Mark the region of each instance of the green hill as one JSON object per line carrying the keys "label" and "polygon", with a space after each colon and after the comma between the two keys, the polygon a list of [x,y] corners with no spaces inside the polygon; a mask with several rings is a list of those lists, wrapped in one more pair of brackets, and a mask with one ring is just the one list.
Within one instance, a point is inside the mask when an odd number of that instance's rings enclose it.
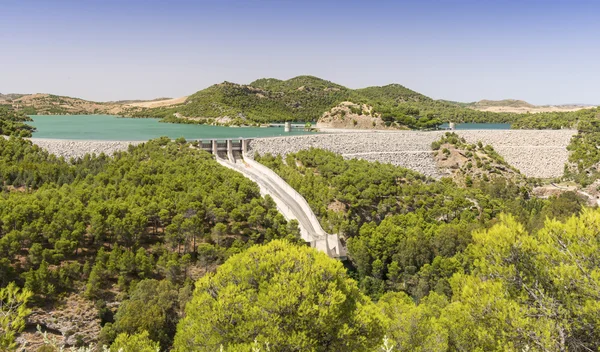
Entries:
{"label": "green hill", "polygon": [[259,79],[251,83],[250,86],[275,91],[290,93],[298,90],[301,91],[308,90],[306,91],[319,90],[349,90],[348,88],[317,77],[306,75],[298,76],[285,81],[272,78],[267,78]]}
{"label": "green hill", "polygon": [[432,99],[398,84],[390,84],[382,87],[374,86],[356,90],[356,92],[372,100],[387,101],[392,101],[397,103],[416,102],[430,102],[434,100]]}
{"label": "green hill", "polygon": [[3,102],[4,104],[9,105],[16,111],[29,115],[65,115],[70,114],[74,115],[97,114],[131,114],[136,111],[142,111],[142,108],[134,107],[112,102],[98,102],[90,101],[78,98],[49,94],[37,93],[39,94],[23,95],[10,101]]}
{"label": "green hill", "polygon": [[220,123],[246,124],[259,123],[266,123],[276,121],[315,121],[325,112],[341,102],[356,98],[357,94],[351,90],[342,86],[310,76],[301,76],[285,81],[270,79],[260,79],[248,85],[243,85],[227,82],[214,85],[189,96],[184,104],[173,107],[153,109],[139,113],[139,117],[144,114],[161,117],[168,117],[169,121],[176,122],[173,116],[177,114],[189,118],[200,118],[199,122],[212,122],[212,119],[220,119]]}
{"label": "green hill", "polygon": [[0,93],[0,102],[9,102],[15,99],[17,99],[23,96],[28,95],[26,94],[20,94],[16,93],[4,94]]}
{"label": "green hill", "polygon": [[501,107],[513,107],[532,108],[536,106],[522,100],[508,99],[503,100],[481,100],[477,102],[470,104],[473,108]]}
{"label": "green hill", "polygon": [[388,126],[405,126],[413,128],[430,128],[440,123],[449,121],[464,122],[478,121],[495,122],[511,121],[512,115],[475,111],[451,102],[435,100],[398,84],[392,84],[380,87],[370,87],[354,90],[332,82],[312,76],[300,76],[287,80],[268,78],[259,79],[247,85],[225,82],[214,85],[189,96],[182,105],[144,110],[132,113],[133,117],[165,117],[167,122],[191,123],[208,123],[242,125],[287,121],[317,121],[322,115],[341,103],[347,101],[373,106],[373,117],[382,117]]}

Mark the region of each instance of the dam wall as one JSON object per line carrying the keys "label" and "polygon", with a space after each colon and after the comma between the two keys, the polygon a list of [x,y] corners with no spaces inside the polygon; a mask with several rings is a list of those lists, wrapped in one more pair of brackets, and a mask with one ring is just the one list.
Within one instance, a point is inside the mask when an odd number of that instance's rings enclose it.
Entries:
{"label": "dam wall", "polygon": [[[347,159],[355,158],[392,164],[412,169],[432,177],[439,177],[435,162],[432,156],[431,144],[442,136],[446,131],[423,132],[419,131],[399,131],[395,132],[373,132],[325,134],[254,139],[249,144],[248,155],[252,156],[256,153],[262,154],[285,155],[313,147],[325,149],[340,154]],[[568,152],[566,148],[576,131],[572,130],[456,130],[455,132],[471,143],[481,142],[492,146],[510,164],[514,166],[527,176],[545,178],[559,177],[563,174],[564,166],[568,159]]]}
{"label": "dam wall", "polygon": [[[444,131],[423,132],[419,131],[396,131],[376,132],[356,131],[349,133],[330,133],[295,136],[275,137],[244,140],[241,146],[234,141],[235,146],[221,143],[216,148],[225,152],[232,147],[237,150],[241,148],[250,158],[256,153],[262,154],[285,155],[314,147],[329,150],[342,155],[347,159],[355,158],[392,164],[412,169],[432,177],[440,177],[432,155],[431,144],[443,135]],[[463,137],[470,143],[476,143],[481,140],[485,144],[491,145],[509,163],[529,177],[549,178],[561,176],[568,159],[568,152],[566,148],[576,131],[572,130],[457,130],[456,133]],[[101,141],[45,139],[31,138],[32,142],[54,154],[68,159],[81,157],[88,153],[104,153],[110,155],[117,151],[127,150],[129,145],[143,143],[139,141]]]}

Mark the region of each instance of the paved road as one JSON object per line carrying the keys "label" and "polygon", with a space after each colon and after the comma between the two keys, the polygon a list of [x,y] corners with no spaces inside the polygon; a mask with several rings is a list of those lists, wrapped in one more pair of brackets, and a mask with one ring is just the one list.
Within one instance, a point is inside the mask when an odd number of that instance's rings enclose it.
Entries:
{"label": "paved road", "polygon": [[337,234],[329,234],[324,231],[314,213],[304,198],[285,181],[271,170],[253,160],[244,158],[236,152],[231,154],[219,152],[216,159],[220,164],[234,170],[239,172],[259,185],[261,189],[261,193],[269,194],[275,201],[278,209],[288,220],[292,219],[296,219],[299,224],[302,239],[309,243],[314,248],[325,253],[331,257],[342,259],[346,257],[347,253],[343,244]]}
{"label": "paved road", "polygon": [[262,191],[267,193],[276,201],[278,208],[284,215],[288,219],[294,219],[298,220],[302,239],[310,243],[312,247],[324,252],[332,257],[338,258],[342,258],[346,256],[346,251],[339,239],[339,236],[334,234],[328,234],[324,231],[305,200],[283,180],[271,172],[262,171],[259,167],[232,157],[237,162],[232,162],[227,158],[218,156],[217,161],[221,164],[237,171],[241,173],[255,182],[260,186]]}
{"label": "paved road", "polygon": [[302,227],[307,231],[308,238],[303,239],[309,242],[321,239],[323,236],[318,234],[312,223],[293,196],[289,195],[280,185],[268,175],[251,166],[240,161],[235,163],[235,167],[244,173],[251,174],[251,178],[269,191],[269,193],[276,197],[284,202],[288,209],[298,221],[301,227]]}

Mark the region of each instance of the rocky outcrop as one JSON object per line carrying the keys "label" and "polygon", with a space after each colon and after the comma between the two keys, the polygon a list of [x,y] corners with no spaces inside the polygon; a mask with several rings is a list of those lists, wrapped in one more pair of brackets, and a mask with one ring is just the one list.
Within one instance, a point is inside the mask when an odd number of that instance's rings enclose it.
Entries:
{"label": "rocky outcrop", "polygon": [[511,180],[517,184],[526,185],[525,177],[515,168],[509,164],[489,145],[484,145],[483,142],[476,144],[468,144],[465,140],[454,133],[447,133],[442,139],[434,143],[436,149],[434,156],[438,169],[443,173],[454,179],[457,184],[469,186],[475,181],[482,182],[489,182],[490,180],[498,177]]}
{"label": "rocky outcrop", "polygon": [[43,339],[37,331],[37,326],[40,326],[41,331],[47,332],[48,336],[59,341],[61,345],[72,346],[84,344],[88,345],[97,341],[101,328],[98,312],[93,303],[75,294],[71,295],[57,302],[52,306],[34,310],[27,319],[27,329],[17,339],[18,344],[23,347],[22,351],[34,351],[43,344]]}
{"label": "rocky outcrop", "polygon": [[350,102],[343,102],[322,115],[317,122],[316,127],[319,128],[334,128],[370,130],[378,130],[389,129],[381,118],[379,114],[376,114],[371,106],[364,104],[357,104]]}

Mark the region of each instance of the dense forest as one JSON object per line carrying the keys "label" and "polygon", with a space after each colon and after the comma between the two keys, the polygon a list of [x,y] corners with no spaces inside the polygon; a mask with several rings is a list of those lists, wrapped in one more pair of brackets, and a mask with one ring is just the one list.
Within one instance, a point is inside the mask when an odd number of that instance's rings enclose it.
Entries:
{"label": "dense forest", "polygon": [[597,235],[600,222],[600,212],[595,209],[564,221],[548,220],[539,230],[527,230],[511,215],[502,215],[492,227],[473,232],[469,244],[451,263],[431,271],[442,275],[449,271],[453,272],[448,280],[448,293],[433,290],[418,300],[401,290],[389,290],[375,302],[364,296],[348,276],[340,263],[327,258],[324,254],[276,242],[249,250],[232,258],[217,270],[216,274],[199,280],[192,300],[186,309],[188,314],[179,325],[175,340],[175,351],[212,351],[224,345],[236,351],[278,350],[342,351],[591,351],[599,348],[598,324],[599,246]]}
{"label": "dense forest", "polygon": [[[588,209],[573,191],[543,199],[532,196],[530,181],[501,175],[475,177],[461,185],[449,178],[432,179],[402,167],[345,158],[316,148],[281,157],[257,154],[256,159],[274,170],[305,197],[326,230],[343,236],[348,248],[348,261],[336,261],[302,243],[297,222],[285,220],[270,197],[261,197],[258,186],[234,171],[219,166],[213,156],[182,140],[156,139],[113,155],[90,155],[69,161],[49,154],[22,137],[32,133],[23,114],[4,106],[0,111],[4,137],[0,143],[0,350],[21,349],[24,334],[42,337],[41,343],[27,347],[35,351],[60,351],[63,345],[98,351],[103,344],[112,351],[502,351],[533,350],[562,351],[598,350],[600,317],[598,238],[600,211]],[[584,174],[598,162],[594,111],[577,120],[582,131],[570,146],[575,169]],[[471,145],[449,133],[431,147],[442,153],[449,146],[487,155],[480,169],[486,170],[487,159],[502,164],[501,157],[486,145]],[[57,340],[56,327],[57,311],[71,319],[91,313],[91,320],[80,321]],[[298,89],[278,81],[262,80],[255,84],[266,89]],[[418,93],[405,90],[405,94],[419,100]]]}
{"label": "dense forest", "polygon": [[[135,333],[139,330],[147,330],[151,339],[159,343],[163,349],[171,345],[176,321],[191,293],[192,281],[233,255],[255,244],[286,237],[290,243],[297,242],[299,231],[296,222],[288,222],[279,214],[270,198],[262,198],[256,185],[237,173],[219,166],[210,154],[196,149],[189,144],[172,142],[167,138],[151,141],[110,158],[105,155],[95,155],[68,162],[50,155],[22,138],[0,139],[0,287],[13,283],[32,294],[28,300],[31,307],[42,307],[56,303],[71,293],[79,294],[94,303],[103,327],[99,342],[110,345],[121,333]],[[114,302],[122,302],[116,314],[108,308]],[[13,338],[2,340],[3,349],[13,344]],[[94,342],[81,337],[80,343]],[[3,337],[8,329],[2,326]]]}
{"label": "dense forest", "polygon": [[595,128],[589,124],[598,119],[600,111],[597,107],[593,109],[585,109],[569,112],[547,112],[531,114],[520,114],[518,119],[515,120],[512,127],[519,129],[555,129],[568,128],[588,131]]}
{"label": "dense forest", "polygon": [[543,227],[546,218],[565,219],[578,212],[583,203],[573,192],[547,199],[530,197],[530,187],[505,178],[474,179],[469,187],[458,187],[451,179],[432,180],[412,171],[387,164],[373,163],[361,160],[345,160],[339,155],[317,148],[288,155],[284,161],[281,157],[263,156],[257,159],[274,170],[305,197],[319,218],[326,231],[343,234],[348,242],[349,255],[354,275],[364,292],[376,300],[387,291],[403,291],[418,300],[433,290],[447,295],[450,291],[448,280],[459,267],[461,253],[472,241],[471,232],[489,227],[497,222],[501,213],[510,213],[529,230],[535,231]]}

